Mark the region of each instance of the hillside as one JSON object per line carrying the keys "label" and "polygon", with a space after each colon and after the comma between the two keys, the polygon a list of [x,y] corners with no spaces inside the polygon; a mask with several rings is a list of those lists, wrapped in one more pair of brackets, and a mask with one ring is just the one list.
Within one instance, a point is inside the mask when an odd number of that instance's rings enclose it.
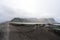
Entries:
{"label": "hillside", "polygon": [[[15,25],[17,26],[9,24],[9,22],[5,22],[5,23],[0,24],[0,31],[2,30],[2,32],[0,32],[1,34],[2,35],[2,39],[0,35],[0,37],[1,39],[6,40],[60,40],[60,37],[56,35],[52,32],[46,31],[48,30],[44,27],[39,26],[41,25],[21,25],[19,26]],[[12,21],[17,22],[27,22],[27,20],[24,19],[24,21],[21,19],[21,21],[20,20],[20,18],[18,18],[19,21],[14,21],[16,20],[17,20],[17,19],[13,18],[15,19],[10,21],[10,22],[14,22]],[[36,23],[37,22],[37,18],[36,20],[35,19],[32,21],[32,19],[31,20],[31,21],[30,20],[29,18],[28,22],[31,22],[33,22],[35,20]],[[43,22],[48,20],[44,19],[44,21],[42,18],[41,21],[43,21]],[[51,19],[52,20],[53,22],[53,19]],[[39,21],[40,21],[41,20],[39,20]],[[54,22],[55,22],[56,21],[54,21]]]}
{"label": "hillside", "polygon": [[10,21],[12,22],[28,22],[32,23],[30,22],[35,23],[46,24],[51,23],[49,24],[58,23],[52,18],[39,18],[41,19],[33,18],[15,18]]}

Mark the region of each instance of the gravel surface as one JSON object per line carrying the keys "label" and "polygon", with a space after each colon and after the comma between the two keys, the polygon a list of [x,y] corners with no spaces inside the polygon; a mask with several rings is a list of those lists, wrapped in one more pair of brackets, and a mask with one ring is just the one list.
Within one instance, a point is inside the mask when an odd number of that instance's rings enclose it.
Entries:
{"label": "gravel surface", "polygon": [[[21,30],[20,30],[16,27],[15,26],[11,26],[7,23],[3,24],[4,25],[0,24],[0,28],[2,31],[2,35],[1,33],[2,36],[0,38],[2,40],[60,40],[60,36],[58,36],[55,34],[46,30],[46,29],[47,28],[41,27],[37,29],[37,28],[28,32],[23,32],[25,31],[21,32],[22,29],[19,27]],[[12,29],[13,29],[13,30],[12,31]],[[19,31],[18,32],[18,30],[19,30]]]}

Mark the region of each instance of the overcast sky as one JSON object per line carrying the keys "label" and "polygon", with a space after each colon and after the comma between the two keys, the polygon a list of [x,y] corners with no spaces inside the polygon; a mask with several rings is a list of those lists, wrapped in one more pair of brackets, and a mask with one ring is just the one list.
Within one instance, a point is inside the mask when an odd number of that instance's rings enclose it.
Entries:
{"label": "overcast sky", "polygon": [[9,20],[15,17],[19,17],[28,18],[32,17],[37,18],[55,18],[57,22],[58,21],[59,23],[60,17],[60,0],[0,0],[0,21],[4,21]]}

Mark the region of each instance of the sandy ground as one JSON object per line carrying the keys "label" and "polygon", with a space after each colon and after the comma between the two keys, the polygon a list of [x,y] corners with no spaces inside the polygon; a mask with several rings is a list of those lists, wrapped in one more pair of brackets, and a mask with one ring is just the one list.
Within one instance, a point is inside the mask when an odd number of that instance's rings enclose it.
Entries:
{"label": "sandy ground", "polygon": [[[51,32],[47,31],[44,27],[37,29],[34,30],[29,32],[21,32],[17,31],[19,32],[16,31],[18,29],[13,26],[9,26],[9,25],[10,24],[6,23],[0,26],[3,31],[2,35],[3,33],[3,36],[1,40],[60,40],[60,37]],[[15,29],[15,31],[12,31],[11,32],[11,28]]]}

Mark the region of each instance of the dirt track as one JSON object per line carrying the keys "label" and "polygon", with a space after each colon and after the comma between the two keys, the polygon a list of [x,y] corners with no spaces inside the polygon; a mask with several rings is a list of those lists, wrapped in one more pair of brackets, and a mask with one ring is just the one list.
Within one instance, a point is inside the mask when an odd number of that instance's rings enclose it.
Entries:
{"label": "dirt track", "polygon": [[[9,27],[16,28],[14,32],[10,31],[10,33],[9,40],[60,40],[60,37],[59,37],[53,33],[46,30],[46,28],[42,27],[31,31],[29,32],[19,32],[15,31],[19,28],[12,26]],[[11,28],[10,30],[12,30]]]}
{"label": "dirt track", "polygon": [[[47,31],[44,27],[38,29],[35,29],[36,30],[30,31],[30,32],[25,32],[25,33],[24,32],[22,33],[22,32],[17,32],[16,30],[13,32],[13,31],[11,31],[11,28],[13,28],[14,29],[14,27],[13,26],[10,26],[8,27],[8,24],[4,24],[4,25],[2,25],[2,29],[4,33],[4,37],[3,40],[60,40],[60,37],[54,34],[54,33]],[[7,29],[9,28],[10,31],[7,31]],[[12,27],[10,28],[10,27]],[[10,33],[8,34],[8,33]]]}

